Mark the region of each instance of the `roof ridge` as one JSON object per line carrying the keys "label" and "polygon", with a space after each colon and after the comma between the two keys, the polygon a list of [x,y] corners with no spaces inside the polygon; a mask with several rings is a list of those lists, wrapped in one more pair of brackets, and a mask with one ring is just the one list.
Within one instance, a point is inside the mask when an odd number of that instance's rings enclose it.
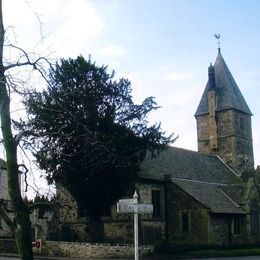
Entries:
{"label": "roof ridge", "polygon": [[219,190],[233,203],[236,207],[240,208],[240,205],[235,202],[229,195],[220,188]]}
{"label": "roof ridge", "polygon": [[230,170],[236,177],[239,177],[239,175],[228,165],[227,164],[219,155],[214,155]]}
{"label": "roof ridge", "polygon": [[[176,149],[186,151],[197,154],[201,156],[205,156],[207,157],[214,158],[218,157],[218,159],[222,160],[222,164],[223,163],[227,166],[225,162],[220,158],[219,157],[218,155],[214,154],[209,154],[201,153],[201,152],[188,149],[180,147],[170,146],[169,145],[170,149]],[[227,168],[231,169],[233,171],[230,167]],[[236,173],[235,174],[238,176]]]}
{"label": "roof ridge", "polygon": [[220,183],[214,182],[205,181],[195,180],[185,178],[171,177],[172,180],[179,180],[191,182],[197,183],[208,184],[212,185],[225,186],[229,186],[229,184]]}

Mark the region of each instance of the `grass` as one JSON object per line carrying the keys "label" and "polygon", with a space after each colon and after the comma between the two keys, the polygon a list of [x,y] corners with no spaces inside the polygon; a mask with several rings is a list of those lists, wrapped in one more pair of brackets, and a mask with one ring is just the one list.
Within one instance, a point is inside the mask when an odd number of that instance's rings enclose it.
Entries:
{"label": "grass", "polygon": [[176,259],[195,258],[218,257],[226,257],[245,256],[260,255],[260,245],[256,244],[252,245],[240,245],[227,246],[229,245],[224,246],[204,245],[188,245],[169,243],[159,243],[155,248],[155,254],[151,255],[146,259]]}
{"label": "grass", "polygon": [[222,249],[224,250],[219,249],[213,250],[215,249],[203,250],[193,251],[187,252],[183,252],[179,254],[176,254],[176,256],[191,257],[226,257],[245,256],[260,255],[260,246],[259,248],[255,248],[249,249],[250,248],[244,249]]}

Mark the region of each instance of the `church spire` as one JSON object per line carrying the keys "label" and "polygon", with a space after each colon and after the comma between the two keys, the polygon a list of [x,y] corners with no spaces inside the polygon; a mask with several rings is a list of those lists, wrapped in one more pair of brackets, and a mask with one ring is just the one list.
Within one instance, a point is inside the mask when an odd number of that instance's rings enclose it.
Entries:
{"label": "church spire", "polygon": [[218,50],[218,54],[214,65],[210,64],[208,71],[208,81],[197,109],[195,115],[197,121],[198,151],[202,153],[211,154],[217,154],[228,164],[239,173],[245,171],[245,168],[250,169],[254,168],[253,148],[252,141],[251,118],[252,114],[240,90],[226,64],[223,58],[219,46]]}
{"label": "church spire", "polygon": [[239,88],[226,64],[224,59],[220,51],[219,52],[216,59],[214,65],[209,67],[209,76],[207,84],[203,94],[196,112],[195,116],[208,113],[209,110],[208,105],[208,91],[212,86],[213,76],[215,84],[214,85],[218,95],[217,105],[216,110],[219,111],[223,111],[229,109],[234,109],[249,115],[253,115],[249,108]]}

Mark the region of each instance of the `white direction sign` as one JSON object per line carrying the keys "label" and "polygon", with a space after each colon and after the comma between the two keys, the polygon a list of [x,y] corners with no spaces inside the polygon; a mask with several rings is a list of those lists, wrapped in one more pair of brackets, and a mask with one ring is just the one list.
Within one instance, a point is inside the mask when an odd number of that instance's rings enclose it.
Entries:
{"label": "white direction sign", "polygon": [[119,203],[128,203],[126,204],[131,203],[135,203],[135,199],[122,199],[117,202]]}
{"label": "white direction sign", "polygon": [[153,205],[149,204],[143,204],[125,203],[119,203],[121,202],[117,203],[117,212],[120,213],[130,213],[145,214],[152,213],[153,211]]}
{"label": "white direction sign", "polygon": [[153,213],[153,205],[149,204],[139,204],[136,206],[138,206],[136,214],[137,213],[145,214],[148,213]]}

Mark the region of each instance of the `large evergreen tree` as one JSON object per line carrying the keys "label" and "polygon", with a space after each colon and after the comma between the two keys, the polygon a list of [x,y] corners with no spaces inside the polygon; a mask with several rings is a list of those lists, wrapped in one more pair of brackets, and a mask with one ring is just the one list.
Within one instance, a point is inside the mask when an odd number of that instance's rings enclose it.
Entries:
{"label": "large evergreen tree", "polygon": [[[50,72],[50,83],[46,90],[39,92],[35,91],[31,93],[25,102],[28,110],[28,122],[22,124],[24,129],[28,133],[28,139],[34,144],[35,154],[40,167],[46,171],[48,181],[63,184],[76,199],[81,207],[86,210],[87,214],[93,218],[98,218],[110,207],[112,203],[128,189],[135,178],[140,163],[145,157],[148,150],[154,154],[165,148],[169,143],[173,141],[171,136],[166,136],[161,130],[159,123],[148,127],[147,114],[158,107],[152,97],[147,98],[140,105],[134,104],[131,94],[131,83],[125,79],[114,80],[114,73],[109,74],[105,66],[98,66],[90,60],[86,60],[81,56],[75,59],[61,60]],[[34,138],[30,135],[34,132]]]}

